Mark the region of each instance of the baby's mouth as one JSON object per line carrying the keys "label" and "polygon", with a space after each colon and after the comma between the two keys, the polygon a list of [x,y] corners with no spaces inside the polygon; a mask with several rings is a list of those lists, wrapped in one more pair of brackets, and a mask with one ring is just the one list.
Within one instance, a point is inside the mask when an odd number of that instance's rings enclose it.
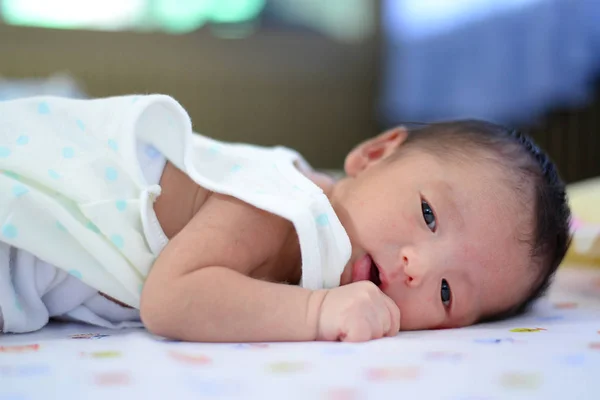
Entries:
{"label": "baby's mouth", "polygon": [[369,280],[379,287],[381,284],[380,272],[378,267],[371,257],[371,264],[370,271]]}
{"label": "baby's mouth", "polygon": [[364,254],[363,256],[356,260],[353,266],[352,275],[352,282],[363,281],[367,280],[372,282],[379,287],[382,283],[379,267],[377,265],[369,254]]}

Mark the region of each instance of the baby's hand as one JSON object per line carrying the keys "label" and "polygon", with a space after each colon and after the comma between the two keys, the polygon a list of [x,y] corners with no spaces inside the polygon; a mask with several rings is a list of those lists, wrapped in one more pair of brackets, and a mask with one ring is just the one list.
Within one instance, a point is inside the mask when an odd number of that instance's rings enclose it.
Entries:
{"label": "baby's hand", "polygon": [[333,341],[360,342],[380,338],[384,336],[393,336],[398,333],[400,325],[400,311],[394,302],[379,289],[376,285],[369,281],[361,281],[328,290],[321,307],[317,340]]}

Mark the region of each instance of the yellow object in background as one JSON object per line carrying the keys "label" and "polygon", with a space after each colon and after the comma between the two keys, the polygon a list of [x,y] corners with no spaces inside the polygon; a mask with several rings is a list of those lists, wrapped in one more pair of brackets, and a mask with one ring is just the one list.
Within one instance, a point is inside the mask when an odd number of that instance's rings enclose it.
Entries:
{"label": "yellow object in background", "polygon": [[565,264],[582,264],[600,267],[600,177],[572,184],[567,187],[567,191],[573,216],[572,228],[574,232],[573,235],[573,242],[565,260]]}

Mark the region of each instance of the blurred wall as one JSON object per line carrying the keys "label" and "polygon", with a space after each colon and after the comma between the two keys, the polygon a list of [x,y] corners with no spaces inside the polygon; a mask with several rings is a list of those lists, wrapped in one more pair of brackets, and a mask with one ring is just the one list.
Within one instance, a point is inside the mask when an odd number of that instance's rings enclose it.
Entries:
{"label": "blurred wall", "polygon": [[340,43],[317,35],[301,33],[260,32],[244,39],[219,39],[204,31],[182,36],[142,33],[71,31],[11,27],[0,25],[0,76],[11,78],[43,77],[56,72],[67,72],[79,81],[90,96],[96,97],[135,93],[163,93],[171,95],[181,102],[190,114],[196,131],[223,140],[249,142],[264,145],[282,144],[297,149],[317,168],[340,168],[345,155],[353,145],[377,132],[375,107],[377,84],[377,38],[357,44]]}

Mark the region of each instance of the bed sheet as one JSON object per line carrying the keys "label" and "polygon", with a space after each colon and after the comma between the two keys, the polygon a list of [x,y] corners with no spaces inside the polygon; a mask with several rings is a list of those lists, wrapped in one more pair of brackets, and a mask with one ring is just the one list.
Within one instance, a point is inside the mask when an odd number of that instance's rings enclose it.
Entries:
{"label": "bed sheet", "polygon": [[352,400],[357,399],[440,399],[463,400],[522,399],[600,399],[600,269],[561,269],[549,298],[539,303],[529,315],[507,321],[452,330],[401,333],[395,337],[359,344],[329,343],[283,343],[193,344],[169,341],[149,334],[143,330],[110,331],[82,325],[52,324],[37,333],[0,336],[0,400],[49,399],[127,399],[147,398],[188,399],[215,398]]}

